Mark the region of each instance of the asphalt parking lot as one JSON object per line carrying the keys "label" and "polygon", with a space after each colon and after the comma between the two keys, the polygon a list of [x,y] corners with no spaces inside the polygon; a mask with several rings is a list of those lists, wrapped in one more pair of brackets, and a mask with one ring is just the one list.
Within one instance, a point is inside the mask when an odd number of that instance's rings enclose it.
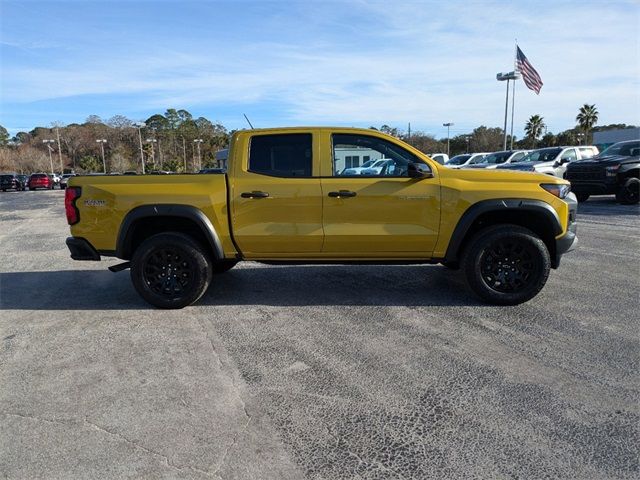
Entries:
{"label": "asphalt parking lot", "polygon": [[579,249],[565,257],[541,294],[524,306],[500,307],[482,305],[465,293],[460,276],[439,266],[265,266],[247,262],[219,278],[199,304],[177,312],[150,309],[134,292],[127,271],[114,274],[105,268],[118,261],[73,262],[63,241],[68,234],[61,191],[37,191],[0,194],[0,307],[0,478],[217,478],[225,479],[459,478],[637,478],[639,474],[640,414],[639,404],[640,216],[637,206],[619,206],[609,197],[596,198],[579,207]]}

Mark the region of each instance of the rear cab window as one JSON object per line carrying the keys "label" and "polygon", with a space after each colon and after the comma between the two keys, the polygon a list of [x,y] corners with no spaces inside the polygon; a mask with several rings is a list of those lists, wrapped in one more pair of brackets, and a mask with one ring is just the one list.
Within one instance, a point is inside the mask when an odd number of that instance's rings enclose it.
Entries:
{"label": "rear cab window", "polygon": [[313,164],[312,143],[312,133],[293,133],[291,134],[276,134],[256,135],[251,137],[249,151],[248,172],[277,177],[311,177]]}

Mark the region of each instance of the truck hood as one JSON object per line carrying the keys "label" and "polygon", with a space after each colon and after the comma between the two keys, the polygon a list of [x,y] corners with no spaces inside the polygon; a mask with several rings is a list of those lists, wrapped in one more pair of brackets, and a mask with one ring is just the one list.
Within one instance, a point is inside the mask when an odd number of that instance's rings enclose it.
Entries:
{"label": "truck hood", "polygon": [[609,166],[621,164],[632,163],[636,163],[640,161],[640,157],[636,156],[630,157],[631,156],[611,155],[600,157],[594,157],[590,159],[580,160],[572,163],[568,168],[571,168],[571,165],[575,164],[577,166],[593,165],[594,166]]}
{"label": "truck hood", "polygon": [[525,171],[530,171],[528,172],[534,171],[534,166],[539,165],[546,162],[520,162],[516,163],[512,163],[504,165],[499,165],[495,168],[498,170],[504,170]]}
{"label": "truck hood", "polygon": [[513,169],[458,169],[454,170],[448,169],[440,169],[439,172],[442,177],[453,178],[473,182],[501,182],[524,183],[551,183],[566,184],[569,183],[565,180],[545,174],[528,171],[520,171]]}

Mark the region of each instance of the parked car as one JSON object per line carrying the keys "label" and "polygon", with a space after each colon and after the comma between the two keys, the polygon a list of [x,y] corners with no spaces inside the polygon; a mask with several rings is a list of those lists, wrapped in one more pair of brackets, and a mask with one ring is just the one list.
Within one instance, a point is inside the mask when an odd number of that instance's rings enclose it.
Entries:
{"label": "parked car", "polygon": [[25,184],[21,180],[19,175],[14,173],[0,175],[0,189],[4,192],[8,190],[17,190],[15,191],[25,190]]}
{"label": "parked car", "polygon": [[481,162],[488,153],[486,152],[480,152],[482,153],[463,154],[452,157],[445,165],[451,168],[461,168],[466,166],[475,164]]}
{"label": "parked car", "polygon": [[54,173],[50,175],[54,183],[54,187],[57,186],[59,187],[62,176],[57,174],[58,173]]}
{"label": "parked car", "polygon": [[584,202],[592,195],[606,195],[615,194],[617,201],[623,204],[637,204],[639,200],[640,170],[640,139],[615,143],[593,158],[574,162],[567,166],[566,179],[570,181],[578,201]]}
{"label": "parked car", "polygon": [[53,189],[55,184],[51,175],[43,173],[33,173],[29,178],[28,186],[29,190],[33,191],[39,188],[43,188],[51,190]]}
{"label": "parked car", "polygon": [[362,170],[360,175],[372,176],[387,175],[393,174],[392,173],[395,163],[392,159],[384,158],[379,160],[371,167]]}
{"label": "parked car", "polygon": [[363,170],[376,167],[378,165],[382,165],[385,159],[373,159],[365,161],[360,167],[353,167],[345,169],[339,175],[361,175]]}
{"label": "parked car", "polygon": [[567,164],[574,161],[582,159],[591,158],[598,153],[597,147],[592,146],[570,147],[548,147],[535,150],[530,152],[518,162],[513,162],[507,165],[499,165],[497,169],[506,169],[526,171],[533,171],[555,176],[560,178],[564,178],[566,172]]}
{"label": "parked car", "polygon": [[23,191],[26,190],[28,183],[29,177],[28,175],[20,174],[16,176],[18,176],[22,185],[22,189]]}
{"label": "parked car", "polygon": [[433,154],[429,154],[429,157],[435,161],[443,165],[444,165],[449,161],[449,157],[448,154],[440,153],[431,153]]}
{"label": "parked car", "polygon": [[67,187],[68,179],[72,177],[77,175],[73,173],[68,173],[70,174],[63,174],[60,180],[59,185],[61,189],[65,189]]}
{"label": "parked car", "polygon": [[467,165],[463,168],[481,168],[494,169],[500,165],[514,163],[520,161],[528,152],[528,150],[508,150],[504,151],[501,151],[490,153],[483,158],[481,162]]}

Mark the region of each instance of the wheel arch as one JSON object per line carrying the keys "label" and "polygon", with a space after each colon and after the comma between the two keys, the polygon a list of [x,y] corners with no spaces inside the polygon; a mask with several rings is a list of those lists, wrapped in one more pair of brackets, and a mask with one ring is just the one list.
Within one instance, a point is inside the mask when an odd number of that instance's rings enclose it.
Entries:
{"label": "wheel arch", "polygon": [[122,221],[117,238],[115,257],[126,259],[131,259],[134,251],[145,239],[155,234],[172,231],[180,232],[189,234],[201,243],[209,252],[214,260],[224,259],[224,254],[219,237],[209,218],[199,209],[190,205],[170,204],[156,204],[139,206],[129,211]]}
{"label": "wheel arch", "polygon": [[556,246],[555,237],[562,233],[563,228],[557,213],[548,203],[539,200],[529,199],[506,199],[502,200],[484,200],[470,206],[461,217],[451,237],[444,259],[449,262],[456,262],[460,259],[462,252],[470,238],[477,232],[486,227],[499,224],[513,224],[527,228],[539,236],[544,242],[552,259],[556,257]]}

